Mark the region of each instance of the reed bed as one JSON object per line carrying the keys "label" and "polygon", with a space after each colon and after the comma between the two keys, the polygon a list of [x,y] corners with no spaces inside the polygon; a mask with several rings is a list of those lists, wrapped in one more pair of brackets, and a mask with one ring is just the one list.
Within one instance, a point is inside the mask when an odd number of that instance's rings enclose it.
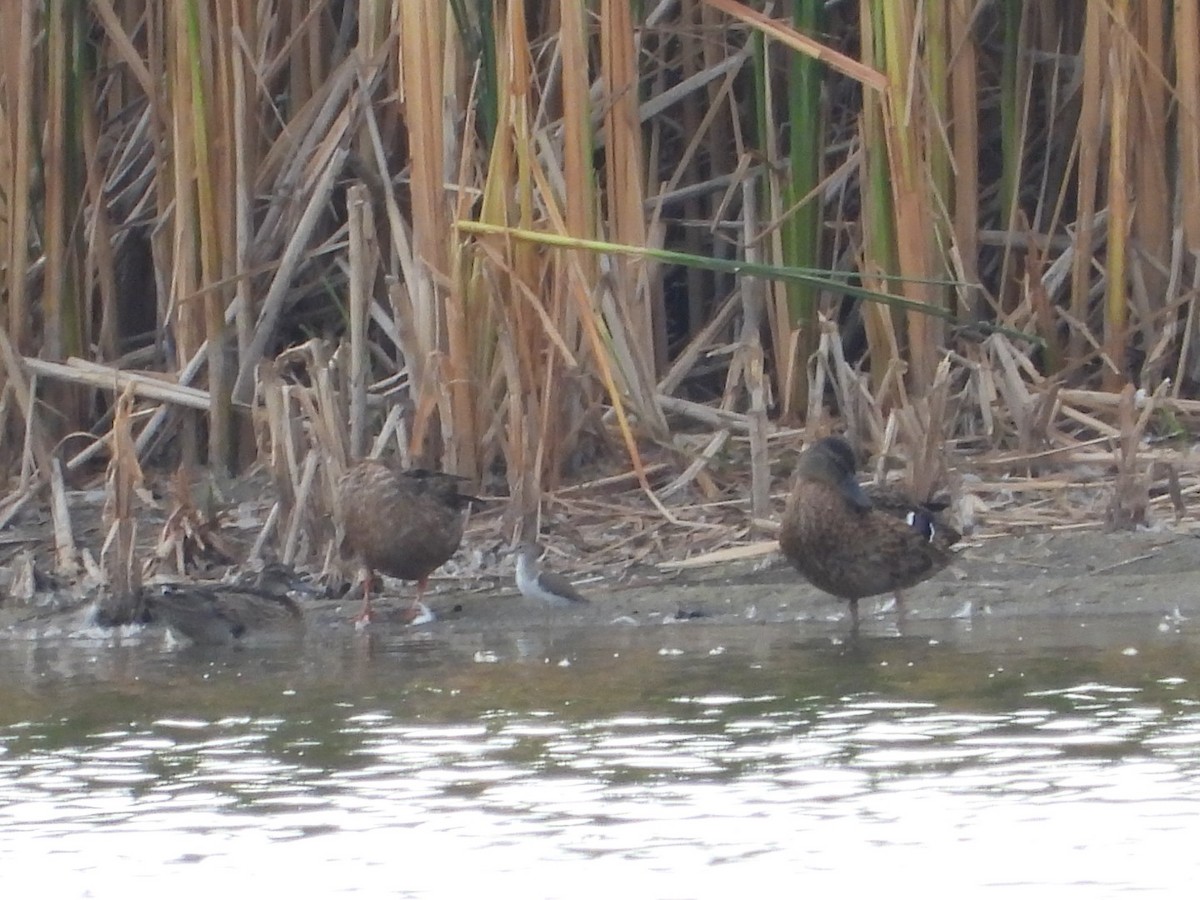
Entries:
{"label": "reed bed", "polygon": [[[842,429],[873,454],[876,478],[902,478],[919,494],[950,490],[960,518],[980,536],[1006,529],[1189,523],[1200,467],[1189,447],[1200,413],[1197,301],[1200,237],[1200,0],[1103,4],[881,3],[565,0],[556,4],[413,0],[369,4],[89,0],[69,5],[20,0],[0,9],[9,51],[0,62],[0,468],[9,487],[0,504],[0,535],[50,510],[56,571],[71,579],[88,570],[127,590],[152,569],[267,555],[326,570],[338,567],[333,480],[350,458],[380,453],[469,475],[493,501],[472,524],[483,557],[532,526],[597,565],[675,560],[715,561],[768,548],[793,449],[811,437]],[[272,488],[248,547],[227,542],[217,499],[230,472],[265,471]],[[108,510],[99,565],[72,534],[69,492],[105,484]],[[162,498],[140,487],[152,471],[176,471]],[[136,534],[139,511],[159,507],[162,531]]]}

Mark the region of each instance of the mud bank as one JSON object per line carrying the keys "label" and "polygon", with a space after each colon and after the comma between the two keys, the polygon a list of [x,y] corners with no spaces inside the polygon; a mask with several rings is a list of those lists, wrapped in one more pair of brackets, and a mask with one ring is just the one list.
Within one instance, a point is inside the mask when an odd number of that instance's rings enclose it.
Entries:
{"label": "mud bank", "polygon": [[[994,537],[967,543],[950,569],[906,592],[907,616],[900,623],[886,596],[862,602],[863,630],[884,632],[925,621],[1029,619],[1139,615],[1177,627],[1191,619],[1200,623],[1200,542],[1190,533],[1164,531],[1114,534],[1094,530]],[[596,581],[580,585],[592,602],[583,606],[548,607],[526,600],[516,593],[507,570],[469,586],[444,583],[425,597],[438,620],[415,628],[403,624],[401,617],[412,587],[389,581],[369,632],[451,634],[459,632],[553,628],[622,628],[686,624],[690,627],[795,623],[816,634],[848,628],[847,604],[810,587],[777,553],[757,561],[636,576],[631,581]],[[44,634],[62,635],[86,629],[87,604],[59,601],[52,603],[0,603],[0,635],[28,639]],[[310,632],[353,632],[350,617],[358,606],[352,600],[311,600],[304,603]]]}

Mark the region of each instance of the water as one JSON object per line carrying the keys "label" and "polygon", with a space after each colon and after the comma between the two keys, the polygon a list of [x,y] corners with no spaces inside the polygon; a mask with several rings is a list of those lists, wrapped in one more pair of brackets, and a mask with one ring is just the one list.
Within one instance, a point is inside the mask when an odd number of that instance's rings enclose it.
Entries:
{"label": "water", "polygon": [[166,647],[148,638],[125,646],[66,639],[0,643],[0,868],[6,884],[37,885],[41,897],[117,897],[188,896],[287,891],[302,898],[347,894],[454,897],[708,897],[892,888],[900,884],[996,895],[1149,893],[1188,895],[1198,873],[1194,825],[1200,813],[1200,642],[1196,629],[1136,619],[909,624],[904,637],[881,634],[846,642],[796,626],[676,626],[555,631],[312,636],[301,645],[214,652]]}

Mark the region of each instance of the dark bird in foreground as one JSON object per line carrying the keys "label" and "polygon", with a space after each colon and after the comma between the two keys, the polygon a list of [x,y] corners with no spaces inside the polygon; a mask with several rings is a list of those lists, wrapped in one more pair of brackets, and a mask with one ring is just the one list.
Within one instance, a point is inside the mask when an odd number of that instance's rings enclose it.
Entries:
{"label": "dark bird in foreground", "polygon": [[938,516],[945,504],[919,503],[894,488],[876,487],[861,488],[856,479],[856,460],[851,446],[841,437],[826,437],[800,455],[794,484],[782,522],[779,541],[782,552],[798,571],[819,589],[849,601],[853,625],[858,626],[858,599],[894,591],[898,609],[904,609],[900,591],[925,580],[944,568],[953,556],[951,548],[962,536]]}
{"label": "dark bird in foreground", "polygon": [[177,633],[200,645],[231,645],[252,637],[277,637],[301,633],[305,624],[299,605],[284,592],[275,592],[247,585],[208,583],[203,585],[182,583],[158,583],[145,586],[140,590],[145,619],[166,625]]}
{"label": "dark bird in foreground", "polygon": [[372,615],[370,591],[373,572],[379,572],[396,578],[417,581],[417,593],[407,614],[410,621],[429,612],[420,601],[430,574],[448,560],[460,546],[464,525],[463,511],[476,498],[461,491],[462,477],[423,469],[397,470],[382,461],[372,459],[355,463],[339,478],[338,491],[344,530],[342,553],[358,561],[366,570],[363,581],[364,604],[355,619],[358,624],[368,624]]}
{"label": "dark bird in foreground", "polygon": [[540,569],[537,560],[541,553],[540,547],[533,543],[527,542],[521,544],[516,550],[516,584],[521,594],[526,598],[556,605],[564,605],[574,603],[588,603],[587,599],[564,577],[555,573]]}

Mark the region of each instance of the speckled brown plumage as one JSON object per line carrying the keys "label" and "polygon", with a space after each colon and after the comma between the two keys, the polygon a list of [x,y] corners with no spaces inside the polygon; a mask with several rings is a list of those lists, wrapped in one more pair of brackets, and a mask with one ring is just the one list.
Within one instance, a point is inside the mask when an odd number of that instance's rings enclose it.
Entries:
{"label": "speckled brown plumage", "polygon": [[[338,481],[339,499],[344,526],[343,553],[358,559],[368,570],[419,583],[412,610],[419,609],[421,596],[429,575],[453,555],[461,543],[464,525],[462,512],[475,498],[461,491],[462,477],[422,469],[398,470],[379,460],[365,460],[351,466]],[[368,622],[371,614],[369,587],[364,586],[364,607],[357,618]]]}
{"label": "speckled brown plumage", "polygon": [[858,622],[857,600],[885,592],[896,592],[921,582],[945,567],[952,557],[951,547],[961,536],[939,517],[937,505],[919,503],[894,488],[860,487],[855,478],[856,466],[853,451],[844,439],[832,436],[819,441],[800,456],[795,483],[782,521],[779,542],[784,555],[814,586],[850,602],[853,621]]}
{"label": "speckled brown plumage", "polygon": [[164,624],[200,645],[226,645],[240,642],[248,638],[295,635],[303,630],[304,621],[300,606],[284,592],[277,593],[244,585],[169,583],[159,583],[142,587],[141,596],[146,616],[150,621]]}

